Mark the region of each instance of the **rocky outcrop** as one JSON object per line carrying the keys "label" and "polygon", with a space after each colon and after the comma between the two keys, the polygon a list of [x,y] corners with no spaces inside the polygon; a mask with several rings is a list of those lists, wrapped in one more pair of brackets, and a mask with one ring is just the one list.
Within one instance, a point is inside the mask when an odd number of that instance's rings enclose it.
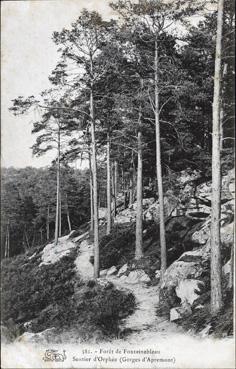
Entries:
{"label": "rocky outcrop", "polygon": [[[208,220],[201,229],[197,231],[192,235],[192,239],[200,245],[193,250],[183,253],[180,257],[167,268],[162,281],[160,292],[160,303],[163,304],[163,308],[170,312],[170,319],[173,320],[181,319],[192,313],[192,311],[200,306],[199,302],[204,295],[204,299],[209,299],[210,283],[210,220]],[[226,259],[227,261],[223,268],[223,272],[230,281],[231,265],[229,260],[231,247],[233,243],[233,223],[229,223],[221,227],[221,236],[223,260]],[[230,282],[228,282],[228,286],[230,286]]]}
{"label": "rocky outcrop", "polygon": [[56,329],[54,328],[50,328],[41,332],[35,333],[26,332],[20,336],[16,339],[17,342],[28,343],[35,343],[46,344],[50,343],[55,340],[56,334]]}
{"label": "rocky outcrop", "polygon": [[[152,198],[143,199],[143,219],[149,221],[153,221],[159,222],[159,202]],[[135,221],[136,217],[137,202],[134,202],[130,207],[119,212],[114,220],[114,222],[119,224],[133,222]],[[173,214],[178,205],[178,199],[173,195],[172,191],[167,191],[164,200],[165,214],[166,218]]]}

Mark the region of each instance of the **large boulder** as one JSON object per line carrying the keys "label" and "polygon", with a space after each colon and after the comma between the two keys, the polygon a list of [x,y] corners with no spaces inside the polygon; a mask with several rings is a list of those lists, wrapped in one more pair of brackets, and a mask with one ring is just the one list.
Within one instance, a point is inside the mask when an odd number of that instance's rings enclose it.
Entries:
{"label": "large boulder", "polygon": [[26,332],[20,336],[16,339],[17,342],[28,343],[34,343],[47,344],[53,342],[55,342],[54,341],[56,337],[56,330],[53,326],[53,328],[50,328],[38,333],[34,333]]}
{"label": "large boulder", "polygon": [[[172,215],[177,207],[179,202],[177,197],[173,195],[172,190],[171,192],[170,190],[166,192],[164,199],[164,213],[166,218],[167,218]],[[143,214],[145,220],[159,222],[160,218],[160,206],[158,201],[154,202],[151,202],[149,207],[147,207]]]}
{"label": "large boulder", "polygon": [[107,271],[106,275],[109,276],[114,275],[117,271],[117,267],[115,266],[111,266],[113,267],[110,267]]}
{"label": "large boulder", "polygon": [[124,264],[119,270],[117,275],[120,277],[122,275],[127,272],[128,268],[128,265],[126,264]]}
{"label": "large boulder", "polygon": [[199,298],[200,286],[200,285],[204,286],[204,282],[194,279],[187,279],[185,280],[181,280],[178,284],[176,288],[175,287],[176,294],[181,300],[181,304],[186,306],[186,304],[192,306],[193,302],[197,299]]}
{"label": "large boulder", "polygon": [[[142,269],[138,269],[130,272],[127,277],[125,276],[121,276],[121,277],[122,280],[125,280],[126,283],[135,284],[144,282],[142,283],[145,283],[150,282],[150,278]],[[122,278],[122,277],[126,277],[124,278]]]}
{"label": "large boulder", "polygon": [[183,253],[179,258],[168,267],[162,279],[160,291],[160,305],[161,305],[163,314],[168,315],[170,310],[174,307],[182,307],[181,314],[186,310],[186,314],[189,314],[189,309],[192,305],[207,288],[209,277],[209,245],[207,244],[194,250]]}

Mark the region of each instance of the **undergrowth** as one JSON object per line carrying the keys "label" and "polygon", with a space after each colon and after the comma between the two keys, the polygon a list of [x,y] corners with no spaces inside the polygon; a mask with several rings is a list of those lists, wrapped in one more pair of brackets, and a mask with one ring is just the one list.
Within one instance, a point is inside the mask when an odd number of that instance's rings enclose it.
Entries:
{"label": "undergrowth", "polygon": [[117,336],[119,329],[119,323],[120,319],[130,314],[133,310],[135,305],[134,296],[131,294],[126,294],[120,291],[116,290],[112,284],[102,286],[92,280],[87,283],[81,281],[76,273],[74,262],[78,251],[74,248],[69,255],[63,257],[56,263],[39,267],[41,260],[41,247],[26,255],[20,255],[13,258],[3,260],[2,265],[2,322],[6,335],[10,340],[14,340],[18,336],[28,329],[32,332],[40,332],[46,329],[54,327],[59,333],[74,328],[81,336],[81,340],[90,339],[97,332],[100,336]]}

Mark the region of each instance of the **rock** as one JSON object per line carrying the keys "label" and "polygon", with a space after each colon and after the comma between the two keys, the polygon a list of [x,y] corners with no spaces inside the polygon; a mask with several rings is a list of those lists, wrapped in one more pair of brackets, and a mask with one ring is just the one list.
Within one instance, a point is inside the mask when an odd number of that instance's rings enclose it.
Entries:
{"label": "rock", "polygon": [[33,321],[27,321],[29,322],[25,322],[23,325],[26,330],[29,331],[32,329],[33,325]]}
{"label": "rock", "polygon": [[99,208],[99,219],[102,219],[107,217],[107,208]]}
{"label": "rock", "polygon": [[193,279],[187,279],[185,280],[181,280],[176,288],[175,287],[176,295],[181,299],[181,303],[182,305],[187,303],[191,305],[192,305],[194,301],[198,298],[199,298],[199,294],[196,292],[200,292],[199,285],[203,285],[205,284],[201,281]]}
{"label": "rock", "polygon": [[[211,201],[211,182],[209,181],[201,184],[196,187],[195,196],[197,198],[201,198],[206,201],[207,199],[210,203]],[[212,205],[210,204],[209,204],[210,206]]]}
{"label": "rock", "polygon": [[30,260],[34,258],[37,254],[36,252],[32,254],[28,259]]}
{"label": "rock", "polygon": [[195,309],[196,310],[198,310],[204,308],[204,305],[200,304],[196,306]]}
{"label": "rock", "polygon": [[155,277],[156,279],[160,279],[161,273],[161,271],[160,270],[156,270],[155,273]]}
{"label": "rock", "polygon": [[129,283],[134,284],[142,282],[150,282],[150,278],[143,270],[139,269],[140,270],[135,270],[130,272],[126,279],[126,283]]}
{"label": "rock", "polygon": [[121,280],[119,281],[124,281],[128,278],[127,277],[126,275],[121,275],[119,279]]}
{"label": "rock", "polygon": [[201,275],[202,271],[199,267],[199,261],[186,262],[184,261],[177,260],[168,267],[163,277],[161,288],[164,288],[177,287],[180,281],[191,277],[196,279]]}
{"label": "rock", "polygon": [[101,278],[97,278],[97,282],[101,287],[108,288],[112,286],[112,283],[109,281],[105,279]]}
{"label": "rock", "polygon": [[222,267],[222,270],[223,274],[226,274],[224,275],[229,274],[231,273],[231,259]]}
{"label": "rock", "polygon": [[15,336],[14,335],[6,326],[1,325],[1,342],[4,343],[9,343],[13,341],[14,341]]}
{"label": "rock", "polygon": [[50,343],[55,337],[56,333],[56,329],[53,327],[54,328],[50,328],[38,333],[32,333],[26,332],[22,335],[17,338],[16,340],[17,342],[32,343],[42,343],[40,344]]}
{"label": "rock", "polygon": [[119,270],[117,275],[120,276],[126,272],[128,268],[128,265],[126,264],[124,264]]}
{"label": "rock", "polygon": [[175,307],[170,310],[170,321],[175,321],[180,319],[185,318],[190,315],[191,315],[192,312],[190,308],[184,307]]}
{"label": "rock", "polygon": [[[166,195],[164,198],[164,207],[165,217],[169,217],[174,211],[176,208],[178,203],[178,199],[173,195],[171,191],[167,191]],[[149,208],[148,206],[146,210],[144,210],[143,215],[145,220],[153,220],[159,222],[160,215],[159,205],[159,201],[153,202],[151,200]]]}
{"label": "rock", "polygon": [[146,221],[152,221],[154,218],[154,212],[152,212],[149,210],[145,212],[144,216]]}
{"label": "rock", "polygon": [[195,180],[201,177],[201,174],[196,170],[186,171],[188,170],[184,170],[180,172],[180,177],[178,178],[178,182],[183,185],[184,184],[188,182],[194,181]]}
{"label": "rock", "polygon": [[146,274],[144,274],[140,279],[141,282],[150,282],[151,281],[150,277]]}
{"label": "rock", "polygon": [[111,266],[113,267],[109,268],[106,274],[108,276],[110,276],[116,273],[117,271],[117,270],[116,266]]}
{"label": "rock", "polygon": [[143,199],[143,208],[145,209],[149,207],[151,207],[149,206],[155,203],[155,199],[153,197],[151,198],[147,198]]}
{"label": "rock", "polygon": [[201,228],[201,229],[197,231],[192,234],[192,240],[197,243],[203,245],[207,242],[210,236],[210,220],[207,220]]}
{"label": "rock", "polygon": [[170,311],[170,321],[174,321],[180,319],[181,317],[181,315],[179,311],[178,312],[178,308],[172,308]]}
{"label": "rock", "polygon": [[105,270],[101,270],[100,273],[100,277],[105,277],[107,274],[108,269],[103,269]]}
{"label": "rock", "polygon": [[122,224],[125,223],[129,223],[135,220],[135,211],[131,211],[130,209],[126,209],[122,211],[117,215],[116,216],[114,220],[114,223],[118,223]]}
{"label": "rock", "polygon": [[209,323],[203,330],[199,332],[199,335],[203,338],[208,336],[209,334],[210,328],[211,330],[211,326]]}
{"label": "rock", "polygon": [[227,224],[221,227],[221,241],[225,246],[229,246],[233,245],[234,241],[234,222]]}

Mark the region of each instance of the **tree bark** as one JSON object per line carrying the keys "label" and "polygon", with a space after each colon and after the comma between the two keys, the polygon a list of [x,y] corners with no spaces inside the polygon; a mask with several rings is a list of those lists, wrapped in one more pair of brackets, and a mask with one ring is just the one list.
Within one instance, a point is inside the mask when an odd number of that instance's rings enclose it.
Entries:
{"label": "tree bark", "polygon": [[110,154],[110,135],[108,131],[107,138],[107,228],[106,233],[107,235],[110,234],[111,230],[112,219],[111,214],[111,173]]}
{"label": "tree bark", "polygon": [[57,184],[56,203],[56,210],[55,229],[55,245],[59,244],[58,243],[59,231],[59,212],[60,194],[60,128],[58,123],[58,130],[57,155]]}
{"label": "tree bark", "polygon": [[41,246],[43,243],[43,233],[42,229],[39,230],[40,234],[40,236]]}
{"label": "tree bark", "polygon": [[164,200],[163,189],[162,178],[161,155],[161,151],[160,144],[161,146],[160,133],[159,107],[159,98],[158,75],[158,68],[159,64],[158,51],[157,38],[155,41],[155,58],[154,62],[155,68],[154,76],[155,82],[155,119],[156,141],[156,163],[157,177],[158,191],[159,199],[160,221],[160,236],[161,258],[161,277],[162,277],[166,269],[167,262],[166,251],[165,224],[164,211]]}
{"label": "tree bark", "polygon": [[221,270],[221,256],[220,227],[221,205],[221,169],[220,146],[221,133],[220,122],[220,97],[221,75],[222,36],[223,24],[223,14],[224,0],[219,0],[218,3],[217,31],[216,44],[215,67],[214,86],[213,111],[212,143],[212,194],[211,225],[211,310],[212,314],[217,314],[223,305],[222,299]]}
{"label": "tree bark", "polygon": [[48,205],[47,210],[47,217],[46,230],[47,240],[49,240],[50,236],[50,208]]}
{"label": "tree bark", "polygon": [[9,258],[10,252],[10,236],[9,238],[10,234],[9,225],[9,219],[8,221],[6,230],[6,234],[5,249],[5,258]]}
{"label": "tree bark", "polygon": [[[89,150],[89,165],[90,183],[90,230],[93,231],[94,229],[94,222],[93,205],[93,176],[92,172],[91,155]],[[90,151],[90,148],[89,149]]]}
{"label": "tree bark", "polygon": [[117,203],[118,187],[118,164],[117,160],[115,160],[114,165],[114,217],[116,216],[117,212]]}
{"label": "tree bark", "polygon": [[[94,217],[94,277],[97,278],[99,277],[99,233],[98,210],[98,192],[97,173],[96,152],[95,129],[94,109],[93,92],[93,85],[91,82],[90,95],[90,109],[91,129],[91,133],[92,155],[92,161],[93,183],[93,201],[94,209],[93,207]],[[91,59],[90,63],[91,71],[91,76],[93,76],[93,62]]]}
{"label": "tree bark", "polygon": [[140,259],[143,255],[143,212],[142,199],[143,201],[142,192],[142,141],[141,124],[140,119],[141,121],[141,112],[140,110],[139,117],[138,140],[138,155],[137,176],[137,202],[136,223],[136,236],[135,255],[135,259]]}
{"label": "tree bark", "polygon": [[61,237],[62,221],[62,211],[61,196],[61,189],[59,192],[59,237]]}
{"label": "tree bark", "polygon": [[72,230],[70,218],[69,208],[68,201],[68,197],[66,193],[66,206],[67,220],[69,232],[69,234]]}
{"label": "tree bark", "polygon": [[27,233],[25,227],[24,227],[25,241],[26,241],[27,249],[31,248],[30,247]]}
{"label": "tree bark", "polygon": [[133,203],[133,173],[130,174],[129,189],[129,205],[132,205]]}

